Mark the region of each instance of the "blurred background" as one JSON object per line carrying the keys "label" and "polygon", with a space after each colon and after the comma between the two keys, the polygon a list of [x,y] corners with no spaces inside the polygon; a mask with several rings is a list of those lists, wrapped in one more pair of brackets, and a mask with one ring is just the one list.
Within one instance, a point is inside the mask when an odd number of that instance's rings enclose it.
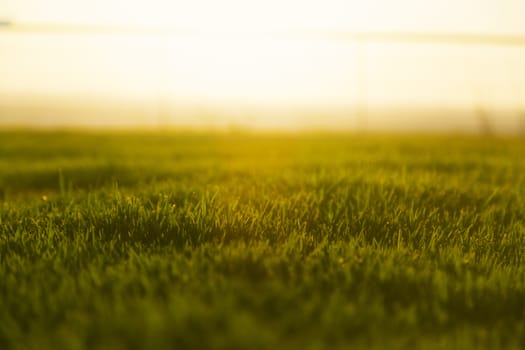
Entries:
{"label": "blurred background", "polygon": [[177,127],[181,128],[291,130],[383,130],[494,133],[525,133],[525,2],[521,0],[485,0],[427,1],[405,0],[345,1],[340,0],[280,1],[205,0],[189,1],[47,0],[3,0],[0,4],[0,126],[58,127]]}

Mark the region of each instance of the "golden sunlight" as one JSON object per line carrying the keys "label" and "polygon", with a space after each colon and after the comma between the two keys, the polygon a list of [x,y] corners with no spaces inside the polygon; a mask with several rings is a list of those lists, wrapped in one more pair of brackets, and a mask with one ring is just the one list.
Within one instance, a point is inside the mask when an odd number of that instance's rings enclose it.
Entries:
{"label": "golden sunlight", "polygon": [[[161,103],[170,105],[169,109],[191,106],[220,108],[227,111],[231,121],[251,109],[337,110],[346,115],[378,108],[414,108],[509,109],[522,108],[525,91],[524,47],[519,45],[498,46],[498,36],[525,36],[525,28],[519,16],[525,6],[520,0],[510,0],[504,5],[480,4],[473,0],[425,2],[406,0],[345,1],[341,0],[279,1],[204,0],[188,1],[126,1],[109,0],[81,1],[51,0],[44,3],[36,0],[9,0],[0,6],[0,21],[14,23],[0,31],[0,93],[4,98],[33,96],[143,101],[156,111]],[[468,35],[492,37],[492,45],[479,45]],[[277,126],[285,118],[273,117]]]}

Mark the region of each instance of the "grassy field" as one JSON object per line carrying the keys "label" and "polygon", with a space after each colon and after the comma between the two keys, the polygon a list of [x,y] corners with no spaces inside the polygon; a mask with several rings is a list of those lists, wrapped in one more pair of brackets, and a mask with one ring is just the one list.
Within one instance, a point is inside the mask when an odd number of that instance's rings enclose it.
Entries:
{"label": "grassy field", "polygon": [[422,348],[437,349],[524,348],[525,338],[525,139],[469,136],[323,134],[288,135],[152,132],[51,132],[5,131],[0,132],[0,349],[393,349]]}

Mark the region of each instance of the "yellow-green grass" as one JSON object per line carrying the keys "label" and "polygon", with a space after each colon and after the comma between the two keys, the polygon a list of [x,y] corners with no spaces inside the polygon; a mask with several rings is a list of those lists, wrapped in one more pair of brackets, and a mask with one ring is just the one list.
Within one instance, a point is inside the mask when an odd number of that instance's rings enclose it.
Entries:
{"label": "yellow-green grass", "polygon": [[0,349],[344,349],[354,348],[405,349],[409,347],[438,349],[521,348],[525,345],[525,144],[524,138],[427,135],[283,134],[158,132],[0,131]]}

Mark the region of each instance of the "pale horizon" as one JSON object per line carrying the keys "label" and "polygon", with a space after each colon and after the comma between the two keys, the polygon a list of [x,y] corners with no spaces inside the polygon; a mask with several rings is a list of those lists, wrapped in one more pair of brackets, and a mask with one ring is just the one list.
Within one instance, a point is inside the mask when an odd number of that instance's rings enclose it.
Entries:
{"label": "pale horizon", "polygon": [[[355,108],[368,109],[402,106],[417,108],[448,108],[475,111],[482,110],[494,117],[505,111],[515,119],[525,108],[525,47],[520,45],[497,45],[430,42],[375,41],[325,37],[325,33],[457,33],[492,36],[505,35],[525,36],[525,25],[521,18],[525,10],[525,3],[516,0],[502,3],[465,0],[453,2],[385,1],[380,0],[364,3],[332,0],[300,2],[294,1],[246,2],[234,0],[219,2],[201,0],[196,2],[132,1],[124,5],[116,1],[95,2],[54,0],[45,3],[32,0],[9,0],[0,6],[0,20],[27,26],[25,30],[0,29],[0,97],[6,105],[19,98],[104,99],[115,101],[135,100],[144,102],[145,109],[153,109],[164,103],[176,106],[198,105],[204,110],[223,106],[242,114],[250,105],[254,109],[326,107],[327,111],[348,106],[348,113],[358,113]],[[43,23],[56,29],[47,31],[30,25]],[[133,28],[129,31],[104,32],[109,28]],[[282,33],[304,33],[295,37],[288,37]],[[92,32],[72,28],[100,28]],[[0,114],[0,122],[14,119]],[[126,116],[115,116],[109,118],[123,118],[117,124],[125,123]],[[152,124],[158,113],[151,110]],[[73,124],[86,124],[86,121],[73,121]],[[322,119],[314,124],[323,126]],[[228,123],[214,119],[213,123]]]}

